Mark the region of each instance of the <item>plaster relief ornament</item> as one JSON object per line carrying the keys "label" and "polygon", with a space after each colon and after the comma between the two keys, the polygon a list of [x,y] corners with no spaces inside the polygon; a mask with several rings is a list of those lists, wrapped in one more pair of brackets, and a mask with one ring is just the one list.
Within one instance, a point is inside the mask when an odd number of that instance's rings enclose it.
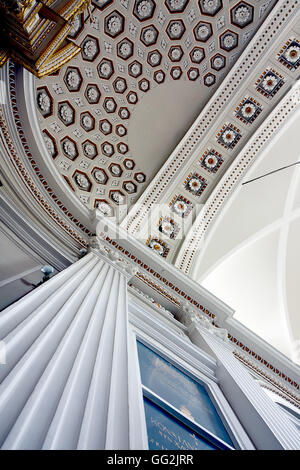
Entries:
{"label": "plaster relief ornament", "polygon": [[91,185],[90,181],[88,180],[87,176],[82,173],[76,172],[74,178],[76,183],[80,188],[81,189],[86,191],[90,191]]}
{"label": "plaster relief ornament", "polygon": [[162,57],[161,53],[157,50],[156,50],[149,53],[148,56],[147,60],[149,64],[153,67],[160,65],[162,58]]}
{"label": "plaster relief ornament", "polygon": [[120,77],[119,77],[113,82],[113,86],[116,93],[121,93],[121,94],[125,92],[127,88],[127,85],[126,80]]}
{"label": "plaster relief ornament", "polygon": [[204,154],[201,160],[201,166],[210,173],[216,173],[219,168],[223,162],[223,160],[220,154],[214,150],[209,150],[204,153]]}
{"label": "plaster relief ornament", "polygon": [[300,45],[298,41],[288,41],[287,45],[285,45],[279,56],[279,61],[283,64],[288,68],[292,70],[296,70],[299,67],[300,63]]}
{"label": "plaster relief ornament", "polygon": [[194,81],[199,77],[199,70],[197,68],[191,67],[188,71],[187,73],[189,80]]}
{"label": "plaster relief ornament", "polygon": [[116,134],[120,136],[121,137],[125,136],[127,134],[127,130],[123,125],[119,125],[117,126],[116,127]]}
{"label": "plaster relief ornament", "polygon": [[47,117],[52,114],[52,101],[46,89],[42,89],[38,92],[37,97],[37,102],[38,108],[41,113],[43,117]]}
{"label": "plaster relief ornament", "polygon": [[260,93],[269,98],[272,98],[279,90],[284,83],[283,78],[283,77],[272,69],[273,70],[266,71],[263,73],[256,84],[257,85],[257,89]]}
{"label": "plaster relief ornament", "polygon": [[146,178],[146,176],[142,173],[136,173],[134,176],[134,178],[137,182],[142,184],[143,183],[145,182]]}
{"label": "plaster relief ornament", "polygon": [[111,166],[110,164],[109,170],[113,176],[118,177],[120,177],[122,174],[122,170],[120,166],[116,164],[112,164]]}
{"label": "plaster relief ornament", "polygon": [[200,9],[202,14],[212,16],[216,15],[220,10],[223,7],[222,2],[221,0],[200,0],[199,3]]}
{"label": "plaster relief ornament", "polygon": [[214,74],[210,73],[209,73],[205,75],[203,80],[205,85],[209,87],[215,84],[216,82],[216,76]]}
{"label": "plaster relief ornament", "polygon": [[200,21],[194,29],[194,33],[195,39],[202,42],[206,42],[212,35],[212,27],[210,23],[201,22]]}
{"label": "plaster relief ornament", "polygon": [[146,79],[142,79],[139,83],[139,88],[141,91],[146,92],[150,89],[150,82]]}
{"label": "plaster relief ornament", "polygon": [[127,101],[131,104],[136,104],[138,100],[137,94],[134,92],[130,92],[127,96]]}
{"label": "plaster relief ornament", "polygon": [[117,105],[114,99],[110,97],[111,98],[106,98],[104,101],[103,106],[107,113],[114,113],[116,111]]}
{"label": "plaster relief ornament", "polygon": [[125,182],[124,181],[123,187],[127,193],[131,194],[136,192],[137,191],[137,187],[133,182],[129,181]]}
{"label": "plaster relief ornament", "polygon": [[98,41],[97,39],[92,37],[93,36],[87,36],[83,43],[82,44],[81,49],[82,47],[82,56],[84,60],[93,61],[99,53],[100,51]]}
{"label": "plaster relief ornament", "polygon": [[170,21],[166,30],[166,31],[168,35],[171,40],[181,39],[186,29],[184,24],[182,20],[177,20],[173,21]]}
{"label": "plaster relief ornament", "polygon": [[159,34],[157,29],[152,25],[148,27],[142,29],[140,39],[143,44],[148,47],[156,43],[157,42],[158,34]]}
{"label": "plaster relief ornament", "polygon": [[152,0],[136,0],[135,3],[133,11],[134,15],[141,21],[144,21],[152,17],[154,13],[156,6],[155,2]]}
{"label": "plaster relief ornament", "polygon": [[154,72],[154,80],[159,84],[163,83],[165,79],[165,73],[161,70]]}
{"label": "plaster relief ornament", "polygon": [[186,189],[193,194],[197,196],[200,196],[203,192],[207,185],[206,180],[202,177],[195,173],[191,175],[190,175],[185,182],[185,189]]}
{"label": "plaster relief ornament", "polygon": [[252,98],[248,98],[243,100],[242,101],[237,108],[236,113],[236,115],[240,120],[246,124],[252,124],[257,117],[258,117],[262,110],[262,109],[257,101]]}
{"label": "plaster relief ornament", "polygon": [[218,143],[225,147],[227,149],[233,149],[241,138],[241,134],[240,134],[238,129],[234,126],[231,124],[227,125],[224,125],[219,133],[218,132],[217,139]]}
{"label": "plaster relief ornament", "polygon": [[100,120],[99,127],[100,131],[105,135],[107,135],[111,133],[112,131],[112,126],[110,122],[106,119],[105,119],[101,121]]}
{"label": "plaster relief ornament", "polygon": [[111,60],[107,59],[102,59],[99,65],[98,66],[98,73],[100,78],[109,80],[113,74],[114,72],[113,64]]}
{"label": "plaster relief ornament", "polygon": [[232,50],[238,46],[238,36],[235,32],[231,31],[228,30],[227,32],[223,33],[220,37],[220,47],[226,51],[228,51],[228,52]]}
{"label": "plaster relief ornament", "polygon": [[253,21],[254,7],[249,4],[245,2],[241,2],[235,6],[231,11],[231,23],[241,28],[245,27]]}
{"label": "plaster relief ornament", "polygon": [[78,91],[80,88],[82,81],[82,77],[78,69],[76,68],[68,68],[66,72],[64,80],[69,91]]}
{"label": "plaster relief ornament", "polygon": [[166,257],[169,251],[169,250],[164,242],[156,238],[150,238],[148,242],[147,241],[147,246],[157,253],[158,254],[163,257]]}
{"label": "plaster relief ornament", "polygon": [[129,119],[130,115],[130,114],[129,110],[125,107],[121,107],[119,110],[119,113],[118,113],[121,119]]}
{"label": "plaster relief ornament", "polygon": [[126,60],[133,55],[134,46],[133,45],[132,41],[130,41],[130,40],[126,38],[120,42],[117,46],[117,55],[121,58],[125,60]]}
{"label": "plaster relief ornament", "polygon": [[189,1],[190,0],[166,0],[165,3],[168,9],[171,13],[180,13],[184,11]]}
{"label": "plaster relief ornament", "polygon": [[130,64],[129,64],[128,68],[129,74],[130,75],[135,78],[136,78],[142,74],[142,66],[140,62],[136,61],[135,61]]}
{"label": "plaster relief ornament", "polygon": [[226,63],[226,59],[223,55],[219,54],[216,54],[211,60],[211,66],[213,69],[218,71],[225,67]]}
{"label": "plaster relief ornament", "polygon": [[182,75],[182,71],[180,67],[173,67],[171,70],[170,74],[173,79],[176,80],[180,79],[181,75]]}
{"label": "plaster relief ornament", "polygon": [[203,48],[198,47],[194,47],[190,54],[191,61],[194,63],[200,64],[203,60],[205,57],[205,53]]}
{"label": "plaster relief ornament", "polygon": [[62,141],[62,148],[65,155],[72,160],[73,160],[78,156],[78,152],[76,144],[71,140],[67,138]]}
{"label": "plaster relief ornament", "polygon": [[97,155],[98,154],[96,145],[89,141],[86,141],[83,145],[83,149],[85,156],[92,159],[96,157]]}
{"label": "plaster relief ornament", "polygon": [[101,95],[99,89],[97,85],[88,85],[85,92],[85,95],[89,104],[94,104],[99,102],[100,96]]}
{"label": "plaster relief ornament", "polygon": [[69,36],[73,39],[75,39],[77,37],[83,26],[83,15],[81,14],[79,14],[72,20],[71,25],[72,23],[72,28],[70,32],[69,31]]}
{"label": "plaster relief ornament", "polygon": [[57,156],[57,151],[54,142],[50,136],[44,130],[42,134],[48,152],[51,157],[54,158]]}
{"label": "plaster relief ornament", "polygon": [[113,210],[107,202],[103,201],[100,201],[96,203],[96,205],[97,209],[104,215],[108,216],[112,216],[113,214]]}
{"label": "plaster relief ornament", "polygon": [[118,148],[119,153],[124,154],[128,152],[128,145],[122,142],[117,145],[117,150]]}
{"label": "plaster relief ornament", "polygon": [[178,225],[171,219],[167,218],[161,218],[160,223],[159,221],[159,226],[158,228],[160,232],[172,239],[176,238],[176,236],[179,231]]}
{"label": "plaster relief ornament", "polygon": [[124,31],[124,18],[118,11],[114,11],[104,19],[104,29],[106,34],[114,38],[120,34]]}
{"label": "plaster relief ornament", "polygon": [[135,164],[133,160],[129,159],[125,159],[123,162],[124,165],[126,169],[131,170],[135,167]]}
{"label": "plaster relief ornament", "polygon": [[114,154],[114,149],[113,145],[107,142],[106,142],[101,145],[102,152],[105,156],[110,157]]}
{"label": "plaster relief ornament", "polygon": [[183,218],[186,218],[191,212],[193,207],[191,202],[187,200],[182,196],[178,196],[172,201],[171,206],[171,208],[175,213]]}
{"label": "plaster relief ornament", "polygon": [[100,169],[95,169],[92,174],[97,182],[98,183],[102,184],[106,184],[107,180],[108,180],[108,176],[106,174],[104,170]]}
{"label": "plaster relief ornament", "polygon": [[171,47],[168,54],[171,60],[171,61],[176,62],[180,61],[183,55],[183,51],[181,47],[179,46],[174,46],[172,47]]}
{"label": "plaster relief ornament", "polygon": [[59,117],[66,126],[71,125],[74,121],[75,117],[75,113],[73,109],[69,104],[65,102],[66,103],[59,103],[58,108],[58,113]]}
{"label": "plaster relief ornament", "polygon": [[126,200],[126,197],[119,191],[111,191],[110,194],[110,198],[118,205],[120,205],[125,204]]}
{"label": "plaster relief ornament", "polygon": [[95,127],[95,120],[91,115],[91,114],[87,112],[81,114],[80,122],[82,127],[88,132],[94,129]]}

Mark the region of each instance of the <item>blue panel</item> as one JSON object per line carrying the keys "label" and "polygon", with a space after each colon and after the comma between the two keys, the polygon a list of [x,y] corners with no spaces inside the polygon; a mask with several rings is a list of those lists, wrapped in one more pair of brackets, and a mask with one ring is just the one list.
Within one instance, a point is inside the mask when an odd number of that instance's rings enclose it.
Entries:
{"label": "blue panel", "polygon": [[177,450],[181,449],[190,450],[216,450],[216,448],[176,419],[146,398],[144,398],[145,413],[146,419],[148,437],[149,447],[150,450]]}
{"label": "blue panel", "polygon": [[201,385],[144,345],[138,341],[138,352],[140,364],[142,383],[148,388],[163,399],[167,401],[187,417],[193,421],[199,424],[232,446],[232,442],[204,386]]}

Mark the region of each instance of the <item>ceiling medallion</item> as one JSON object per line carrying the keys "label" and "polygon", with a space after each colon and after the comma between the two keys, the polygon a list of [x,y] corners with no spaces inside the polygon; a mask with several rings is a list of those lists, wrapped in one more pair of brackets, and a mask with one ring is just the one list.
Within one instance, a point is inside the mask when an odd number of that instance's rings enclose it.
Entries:
{"label": "ceiling medallion", "polygon": [[70,159],[73,160],[78,156],[78,151],[76,143],[70,138],[68,136],[61,141],[61,145],[64,155]]}
{"label": "ceiling medallion", "polygon": [[267,69],[260,77],[258,81],[256,83],[256,89],[263,95],[269,98],[272,98],[279,90],[283,85],[284,83],[283,77],[279,73],[272,69]]}
{"label": "ceiling medallion", "polygon": [[198,41],[205,42],[212,36],[213,32],[211,24],[206,22],[199,22],[193,30],[195,38]]}
{"label": "ceiling medallion", "polygon": [[123,183],[123,187],[125,191],[129,194],[132,194],[137,192],[137,188],[136,184],[131,181],[126,181]]}
{"label": "ceiling medallion", "polygon": [[170,204],[171,208],[172,211],[183,218],[186,218],[191,212],[193,208],[193,204],[184,197],[180,195],[178,196],[177,196],[172,200]]}
{"label": "ceiling medallion", "polygon": [[165,235],[171,239],[175,239],[177,235],[179,232],[179,226],[174,220],[169,218],[170,217],[161,217],[159,221],[158,230]]}
{"label": "ceiling medallion", "polygon": [[235,126],[231,124],[228,124],[223,126],[221,130],[217,135],[217,142],[224,147],[231,150],[236,146],[239,141],[241,137],[240,131]]}
{"label": "ceiling medallion", "polygon": [[85,156],[91,159],[93,159],[98,155],[97,146],[89,140],[86,140],[82,145],[83,151]]}
{"label": "ceiling medallion", "polygon": [[61,121],[67,126],[69,126],[74,123],[75,119],[75,111],[73,107],[68,103],[70,102],[64,101],[66,102],[62,102],[58,103],[58,115]]}
{"label": "ceiling medallion", "polygon": [[232,31],[228,30],[227,29],[220,37],[220,47],[224,50],[228,52],[232,50],[238,46],[238,34]]}
{"label": "ceiling medallion", "polygon": [[203,192],[207,186],[207,181],[201,176],[196,173],[193,173],[188,176],[184,183],[185,189],[190,192],[194,195],[196,196],[200,196]]}
{"label": "ceiling medallion", "polygon": [[236,117],[246,124],[252,124],[262,111],[261,105],[254,99],[252,98],[244,98],[239,105],[236,110]]}
{"label": "ceiling medallion", "polygon": [[73,178],[79,189],[90,192],[89,191],[91,190],[92,184],[87,175],[84,173],[77,170],[76,170],[74,174],[73,173]]}
{"label": "ceiling medallion", "polygon": [[254,12],[254,7],[251,5],[245,2],[241,1],[231,10],[231,20],[232,24],[238,27],[243,28],[253,22]]}
{"label": "ceiling medallion", "polygon": [[151,0],[136,0],[134,6],[133,10],[133,14],[141,21],[144,21],[153,17],[154,11],[156,7],[155,1]]}
{"label": "ceiling medallion", "polygon": [[189,1],[190,0],[166,0],[165,3],[166,6],[171,13],[182,13],[185,9]]}
{"label": "ceiling medallion", "polygon": [[218,169],[219,169],[223,162],[223,160],[221,156],[218,152],[213,149],[210,149],[205,152],[200,161],[201,167],[203,168],[210,173],[216,173]]}
{"label": "ceiling medallion", "polygon": [[222,8],[223,7],[222,0],[199,0],[199,6],[202,14],[204,15],[215,16]]}
{"label": "ceiling medallion", "polygon": [[300,45],[299,41],[293,40],[294,41],[289,40],[280,52],[279,55],[279,61],[289,69],[291,70],[295,70],[299,67],[300,63]]}
{"label": "ceiling medallion", "polygon": [[51,115],[53,111],[53,101],[51,96],[46,87],[42,87],[44,88],[39,88],[37,91],[37,106],[39,110],[43,117],[47,117]]}
{"label": "ceiling medallion", "polygon": [[158,254],[164,258],[166,258],[168,254],[169,250],[165,242],[159,239],[150,237],[147,241],[146,244],[146,245]]}
{"label": "ceiling medallion", "polygon": [[112,208],[106,200],[96,199],[95,202],[95,207],[104,215],[109,216],[113,216],[114,212],[113,208]]}
{"label": "ceiling medallion", "polygon": [[92,171],[92,174],[97,183],[105,185],[106,184],[108,180],[108,176],[104,170],[100,168],[95,167]]}
{"label": "ceiling medallion", "polygon": [[143,44],[147,47],[148,47],[155,44],[157,41],[158,36],[159,32],[153,24],[142,29],[141,32],[140,39]]}
{"label": "ceiling medallion", "polygon": [[104,19],[104,30],[106,34],[113,38],[114,38],[121,34],[124,30],[125,19],[124,18],[119,12],[115,10],[109,15]]}
{"label": "ceiling medallion", "polygon": [[97,85],[95,84],[89,84],[86,88],[85,92],[85,96],[89,104],[95,104],[99,102],[101,95],[100,91]]}

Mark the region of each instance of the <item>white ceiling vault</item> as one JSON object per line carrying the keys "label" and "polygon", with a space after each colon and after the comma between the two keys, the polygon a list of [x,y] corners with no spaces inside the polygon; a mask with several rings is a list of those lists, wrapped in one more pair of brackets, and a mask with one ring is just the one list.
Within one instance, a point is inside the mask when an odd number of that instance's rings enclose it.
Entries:
{"label": "white ceiling vault", "polygon": [[[88,208],[98,207],[109,216],[115,215],[121,221],[126,214],[126,205],[132,206],[155,176],[218,87],[275,4],[275,0],[245,1],[213,0],[168,0],[164,1],[144,0],[94,0],[92,4],[92,16],[81,14],[75,22],[72,37],[82,48],[82,52],[55,75],[35,80],[36,92],[36,103],[40,126],[49,154],[48,159],[53,161],[64,181]],[[220,162],[217,151],[212,158]]]}

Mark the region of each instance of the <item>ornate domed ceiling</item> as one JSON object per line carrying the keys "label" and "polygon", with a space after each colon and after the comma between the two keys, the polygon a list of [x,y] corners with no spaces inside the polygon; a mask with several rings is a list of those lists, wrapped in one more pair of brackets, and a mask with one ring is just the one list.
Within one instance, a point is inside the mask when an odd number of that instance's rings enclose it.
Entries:
{"label": "ornate domed ceiling", "polygon": [[[126,215],[126,205],[134,204],[169,156],[230,69],[274,5],[277,1],[179,0],[156,1],[152,0],[94,0],[91,14],[81,14],[74,23],[72,38],[82,49],[81,54],[54,75],[35,80],[36,94],[36,103],[40,126],[49,154],[65,182],[88,208],[98,207],[104,214],[117,215],[120,220]],[[215,168],[222,163],[219,153],[215,152],[207,161],[207,169]],[[235,143],[238,132],[233,128],[228,130],[234,141],[225,142],[226,146]],[[199,192],[202,186],[198,179]]]}

